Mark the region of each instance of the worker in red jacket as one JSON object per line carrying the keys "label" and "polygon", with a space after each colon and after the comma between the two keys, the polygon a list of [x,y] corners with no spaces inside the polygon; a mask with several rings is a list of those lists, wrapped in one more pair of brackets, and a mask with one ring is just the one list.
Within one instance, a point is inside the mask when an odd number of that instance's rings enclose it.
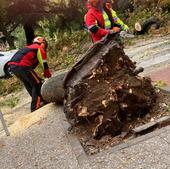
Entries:
{"label": "worker in red jacket", "polygon": [[51,73],[48,66],[46,52],[47,44],[46,40],[42,37],[37,37],[33,40],[33,44],[25,47],[19,50],[12,58],[8,64],[10,68],[12,73],[13,73],[23,82],[26,89],[32,98],[31,107],[31,112],[35,111],[43,105],[44,105],[44,101],[41,95],[41,88],[42,84],[41,79],[36,73],[34,70],[38,65],[39,63],[43,69],[45,78],[49,78],[51,77]]}
{"label": "worker in red jacket", "polygon": [[116,13],[111,7],[111,1],[109,0],[88,0],[87,6],[88,10],[87,14],[85,16],[85,24],[88,30],[92,37],[92,39],[94,43],[100,40],[106,35],[110,33],[114,33],[119,32],[123,30],[126,31],[128,30],[128,26],[123,23],[118,17]]}

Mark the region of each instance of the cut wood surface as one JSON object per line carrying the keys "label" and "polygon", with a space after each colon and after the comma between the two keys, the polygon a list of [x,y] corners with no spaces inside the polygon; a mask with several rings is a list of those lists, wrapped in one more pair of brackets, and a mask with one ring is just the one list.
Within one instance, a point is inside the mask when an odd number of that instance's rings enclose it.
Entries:
{"label": "cut wood surface", "polygon": [[63,80],[65,75],[68,70],[63,70],[56,72],[53,76],[53,77],[45,81],[42,86],[41,91],[42,96],[44,100],[48,102],[52,102],[63,103],[64,91],[63,84]]}
{"label": "cut wood surface", "polygon": [[154,30],[159,28],[160,26],[160,20],[158,18],[152,17],[150,18],[149,18],[142,22],[136,22],[135,25],[135,33],[138,34],[142,34],[149,33],[149,31],[154,29]]}

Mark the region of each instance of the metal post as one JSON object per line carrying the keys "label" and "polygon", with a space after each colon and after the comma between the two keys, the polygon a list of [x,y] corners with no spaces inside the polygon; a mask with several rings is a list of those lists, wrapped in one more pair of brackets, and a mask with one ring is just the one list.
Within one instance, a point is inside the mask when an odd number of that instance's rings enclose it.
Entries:
{"label": "metal post", "polygon": [[7,136],[10,136],[10,134],[6,124],[2,113],[0,109],[0,118],[2,123],[3,129],[4,129]]}

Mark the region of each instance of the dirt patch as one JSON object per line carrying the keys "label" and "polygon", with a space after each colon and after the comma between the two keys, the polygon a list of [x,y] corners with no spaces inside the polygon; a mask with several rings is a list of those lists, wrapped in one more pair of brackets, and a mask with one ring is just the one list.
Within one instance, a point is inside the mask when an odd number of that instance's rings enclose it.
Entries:
{"label": "dirt patch", "polygon": [[130,117],[128,120],[128,117],[124,123],[121,133],[117,133],[117,135],[113,137],[114,136],[108,135],[104,136],[99,140],[97,140],[93,138],[90,124],[88,121],[84,121],[84,123],[89,123],[89,128],[88,125],[80,125],[78,124],[73,130],[74,133],[78,138],[81,144],[85,151],[88,155],[92,155],[107,149],[109,149],[109,148],[125,142],[132,137],[131,131],[136,127],[140,126],[149,122],[155,121],[155,120],[159,119],[159,118],[170,114],[170,93],[166,93],[158,90],[157,93],[157,100],[154,106],[148,114],[142,116],[142,117],[131,119]]}

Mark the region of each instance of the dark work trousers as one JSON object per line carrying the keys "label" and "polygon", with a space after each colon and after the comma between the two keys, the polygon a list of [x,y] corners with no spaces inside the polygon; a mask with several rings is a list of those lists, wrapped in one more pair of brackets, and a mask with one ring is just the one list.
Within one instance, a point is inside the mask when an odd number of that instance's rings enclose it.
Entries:
{"label": "dark work trousers", "polygon": [[39,108],[40,108],[41,104],[43,101],[43,99],[41,95],[41,88],[42,84],[41,80],[35,72],[31,67],[24,67],[20,66],[10,65],[11,72],[17,76],[23,83],[26,89],[32,98],[31,107],[31,113]]}

